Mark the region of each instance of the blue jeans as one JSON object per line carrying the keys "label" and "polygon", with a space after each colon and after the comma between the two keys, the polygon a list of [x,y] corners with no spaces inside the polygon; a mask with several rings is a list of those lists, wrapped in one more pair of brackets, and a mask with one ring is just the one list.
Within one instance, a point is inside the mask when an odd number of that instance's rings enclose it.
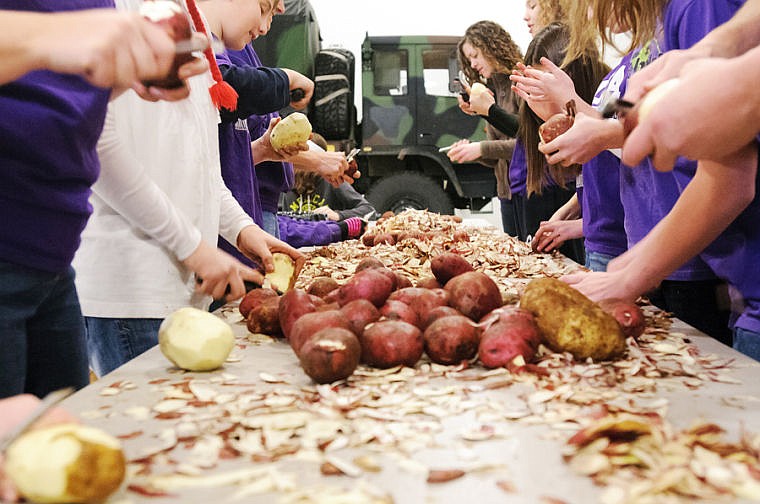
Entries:
{"label": "blue jeans", "polygon": [[585,267],[595,272],[605,272],[607,269],[609,263],[615,256],[589,251],[587,248],[585,251]]}
{"label": "blue jeans", "polygon": [[279,239],[280,237],[279,227],[277,219],[277,214],[265,211],[262,211],[263,217],[263,222],[262,229],[271,235]]}
{"label": "blue jeans", "polygon": [[99,377],[112,371],[156,345],[158,341],[158,330],[163,319],[126,319],[85,317],[87,347],[91,367]]}
{"label": "blue jeans", "polygon": [[733,341],[733,348],[738,351],[760,362],[760,333],[755,332],[738,327],[734,328]]}
{"label": "blue jeans", "polygon": [[40,397],[51,391],[68,386],[82,388],[89,383],[83,320],[74,282],[75,271],[71,268],[61,273],[52,273],[5,262],[0,262],[0,360],[0,398],[23,393],[30,393]]}

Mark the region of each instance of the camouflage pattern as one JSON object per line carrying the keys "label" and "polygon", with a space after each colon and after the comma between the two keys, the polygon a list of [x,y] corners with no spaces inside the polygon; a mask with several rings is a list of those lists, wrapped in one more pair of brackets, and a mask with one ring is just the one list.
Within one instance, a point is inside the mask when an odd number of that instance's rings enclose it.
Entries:
{"label": "camouflage pattern", "polygon": [[[438,182],[457,208],[481,209],[495,194],[495,180],[492,169],[478,164],[453,165],[445,153],[438,152],[438,148],[448,146],[462,138],[477,141],[485,140],[485,120],[466,115],[459,109],[457,95],[459,90],[454,80],[458,72],[456,48],[460,36],[422,36],[376,37],[367,36],[362,46],[361,63],[362,103],[362,125],[356,131],[360,137],[330,142],[341,149],[358,145],[363,149],[357,157],[362,176],[357,182],[357,189],[365,193],[381,179],[402,172],[414,170]],[[319,49],[319,31],[317,22],[308,0],[290,0],[285,2],[286,14],[275,16],[269,35],[257,40],[254,45],[265,65],[292,68],[310,77],[314,75],[314,57]],[[387,64],[398,60],[407,63],[404,75],[391,71],[395,66]],[[384,68],[390,68],[389,72],[380,72]]]}

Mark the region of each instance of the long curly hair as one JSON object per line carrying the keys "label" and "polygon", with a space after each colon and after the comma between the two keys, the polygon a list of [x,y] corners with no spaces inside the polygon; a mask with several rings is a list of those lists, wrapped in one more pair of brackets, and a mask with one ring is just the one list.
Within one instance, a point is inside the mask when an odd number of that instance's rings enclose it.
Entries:
{"label": "long curly hair", "polygon": [[[551,23],[535,36],[525,53],[525,65],[539,66],[541,58],[545,57],[561,67],[572,80],[579,97],[590,104],[598,86],[609,70],[596,50],[592,48],[584,55],[575,59],[568,64],[562,65],[565,55],[565,49],[569,40],[569,31],[566,25],[559,23]],[[527,187],[528,195],[535,193],[540,194],[550,179],[564,188],[568,177],[578,175],[580,167],[576,166],[570,169],[557,165],[547,165],[545,157],[538,149],[539,140],[538,129],[543,121],[532,111],[526,102],[522,101],[519,110],[519,125],[518,136],[522,141],[526,152],[527,172]]]}
{"label": "long curly hair", "polygon": [[[562,0],[538,0],[537,3],[540,9],[538,21],[544,27],[554,22],[564,22],[565,18],[565,8],[561,1]],[[570,0],[573,1],[581,1],[579,0]]]}
{"label": "long curly hair", "polygon": [[510,73],[517,63],[522,61],[522,53],[519,47],[513,40],[509,33],[500,25],[492,21],[483,20],[475,23],[468,27],[464,35],[458,43],[458,56],[459,64],[470,83],[481,81],[481,76],[471,67],[469,59],[465,56],[463,46],[467,43],[481,51],[484,57],[489,60],[497,73]]}

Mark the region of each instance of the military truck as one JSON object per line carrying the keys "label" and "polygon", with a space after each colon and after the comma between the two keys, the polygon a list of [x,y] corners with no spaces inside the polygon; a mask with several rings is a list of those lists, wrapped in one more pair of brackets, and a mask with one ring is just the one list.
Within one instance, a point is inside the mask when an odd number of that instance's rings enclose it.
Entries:
{"label": "military truck", "polygon": [[[286,13],[275,17],[268,35],[257,40],[254,46],[265,65],[295,69],[315,80],[315,93],[307,111],[314,130],[326,138],[331,148],[348,151],[354,147],[361,148],[356,158],[362,175],[355,185],[381,213],[387,210],[424,209],[444,214],[452,214],[456,208],[479,211],[496,195],[496,183],[492,168],[473,163],[454,164],[439,150],[462,138],[478,141],[485,138],[485,122],[480,118],[468,116],[459,109],[457,99],[460,88],[456,78],[459,70],[456,55],[457,36],[366,36],[361,49],[361,89],[355,89],[355,55],[344,48],[322,48],[316,15],[308,0],[285,0]],[[358,123],[354,95],[361,92],[362,120]]]}

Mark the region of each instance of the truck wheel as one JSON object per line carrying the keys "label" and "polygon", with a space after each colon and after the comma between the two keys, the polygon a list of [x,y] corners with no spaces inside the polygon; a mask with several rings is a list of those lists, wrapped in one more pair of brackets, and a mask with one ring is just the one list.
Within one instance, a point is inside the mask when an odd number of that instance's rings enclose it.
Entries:
{"label": "truck wheel", "polygon": [[319,52],[315,60],[315,86],[310,117],[315,130],[329,140],[337,140],[350,138],[354,122],[353,105],[354,58],[352,52],[342,49],[327,49]]}
{"label": "truck wheel", "polygon": [[416,172],[405,172],[382,178],[372,186],[367,194],[367,199],[375,208],[379,214],[389,210],[397,213],[409,209],[421,210],[426,209],[431,212],[443,214],[454,214],[454,208],[450,199],[441,186],[432,179]]}

